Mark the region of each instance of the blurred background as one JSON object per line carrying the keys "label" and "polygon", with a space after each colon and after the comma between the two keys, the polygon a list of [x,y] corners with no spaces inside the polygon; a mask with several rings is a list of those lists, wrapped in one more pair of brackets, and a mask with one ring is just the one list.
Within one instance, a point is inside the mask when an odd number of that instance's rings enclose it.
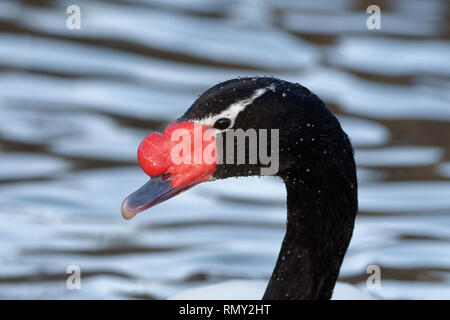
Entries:
{"label": "blurred background", "polygon": [[[338,116],[355,147],[360,187],[360,209],[353,238],[341,271],[340,280],[366,288],[366,268],[373,263],[381,266],[381,288],[374,293],[387,299],[450,299],[450,83],[449,2],[445,0],[405,0],[385,1],[345,0],[329,1],[307,0],[267,0],[249,1],[219,0],[72,0],[0,0],[0,298],[55,299],[88,298],[164,298],[185,288],[232,279],[266,279],[272,273],[285,228],[285,190],[281,182],[272,178],[233,179],[201,185],[127,222],[120,216],[120,202],[148,179],[137,165],[136,152],[140,140],[152,130],[161,130],[168,122],[180,116],[203,91],[218,82],[239,76],[270,75],[300,83],[319,95]],[[66,267],[79,264],[82,274],[80,291],[66,289]],[[381,7],[381,30],[368,30],[366,8],[373,3]],[[66,7],[72,4],[81,6],[81,30],[68,30]]]}

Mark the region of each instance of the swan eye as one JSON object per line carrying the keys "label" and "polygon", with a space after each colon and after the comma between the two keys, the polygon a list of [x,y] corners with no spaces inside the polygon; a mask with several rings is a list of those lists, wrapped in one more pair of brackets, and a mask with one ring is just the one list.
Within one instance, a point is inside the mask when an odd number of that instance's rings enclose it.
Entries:
{"label": "swan eye", "polygon": [[214,125],[214,128],[221,130],[227,129],[230,125],[231,124],[231,120],[227,118],[221,118],[217,120]]}

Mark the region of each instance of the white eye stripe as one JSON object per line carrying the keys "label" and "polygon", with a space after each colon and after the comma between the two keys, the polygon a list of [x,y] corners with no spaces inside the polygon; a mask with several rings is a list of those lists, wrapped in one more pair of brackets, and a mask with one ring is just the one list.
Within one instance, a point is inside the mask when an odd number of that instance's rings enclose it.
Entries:
{"label": "white eye stripe", "polygon": [[207,125],[212,127],[218,119],[223,118],[227,118],[231,120],[230,128],[234,125],[235,120],[241,111],[242,112],[249,105],[253,103],[255,99],[259,98],[261,96],[270,90],[274,91],[276,85],[272,84],[268,87],[264,88],[260,88],[255,91],[252,96],[248,98],[234,103],[230,105],[227,109],[223,110],[220,114],[213,115],[202,119],[196,119],[195,122],[203,125]]}

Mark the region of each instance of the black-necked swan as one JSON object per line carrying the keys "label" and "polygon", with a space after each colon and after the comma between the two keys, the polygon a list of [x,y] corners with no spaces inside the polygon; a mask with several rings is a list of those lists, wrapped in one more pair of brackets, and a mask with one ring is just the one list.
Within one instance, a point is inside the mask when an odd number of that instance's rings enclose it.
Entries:
{"label": "black-necked swan", "polygon": [[[127,219],[202,182],[232,177],[260,175],[269,165],[263,158],[251,161],[249,142],[244,144],[245,161],[239,156],[239,139],[226,140],[228,132],[249,132],[253,129],[257,132],[267,129],[266,139],[258,138],[257,152],[264,148],[267,154],[276,155],[277,167],[275,174],[284,181],[287,192],[287,217],[286,232],[276,264],[268,285],[260,281],[234,281],[192,290],[177,297],[185,299],[214,298],[210,292],[222,292],[218,299],[240,298],[247,299],[288,299],[328,299],[332,297],[342,262],[352,236],[357,208],[357,177],[352,145],[337,119],[327,108],[320,98],[303,86],[271,77],[256,77],[232,79],[216,85],[204,92],[182,116],[167,127],[164,134],[152,133],[143,140],[138,149],[138,159],[141,167],[151,178],[145,185],[125,199],[122,205],[122,214]],[[346,291],[351,299],[359,298],[353,287],[340,283],[336,288],[344,291],[335,293],[334,298],[345,298]],[[277,141],[270,135],[277,130],[278,134]],[[243,292],[253,293],[257,296],[244,296]]]}

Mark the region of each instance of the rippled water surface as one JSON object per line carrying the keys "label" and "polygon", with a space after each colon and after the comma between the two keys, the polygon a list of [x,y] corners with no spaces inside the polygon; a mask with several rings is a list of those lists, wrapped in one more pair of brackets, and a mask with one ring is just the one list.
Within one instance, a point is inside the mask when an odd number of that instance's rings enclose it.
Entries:
{"label": "rippled water surface", "polygon": [[[376,1],[265,0],[261,1],[154,0],[76,1],[82,9],[82,30],[67,30],[65,9],[72,1],[37,1],[1,0],[0,13],[0,298],[164,298],[185,288],[228,279],[266,279],[271,273],[283,237],[285,220],[285,189],[280,181],[270,178],[234,179],[203,184],[127,222],[120,215],[121,200],[148,179],[138,168],[135,154],[139,142],[150,130],[159,130],[184,112],[198,95],[213,84],[240,75],[272,75],[303,84],[322,97],[341,120],[356,149],[360,187],[360,211],[352,241],[339,280],[366,287],[366,267],[374,263],[382,267],[382,284],[376,295],[385,298],[426,298],[450,299],[450,58],[448,1],[395,0],[378,2],[382,10],[382,30],[367,30],[365,8]],[[82,290],[66,290],[66,267],[75,264],[82,268]]]}

